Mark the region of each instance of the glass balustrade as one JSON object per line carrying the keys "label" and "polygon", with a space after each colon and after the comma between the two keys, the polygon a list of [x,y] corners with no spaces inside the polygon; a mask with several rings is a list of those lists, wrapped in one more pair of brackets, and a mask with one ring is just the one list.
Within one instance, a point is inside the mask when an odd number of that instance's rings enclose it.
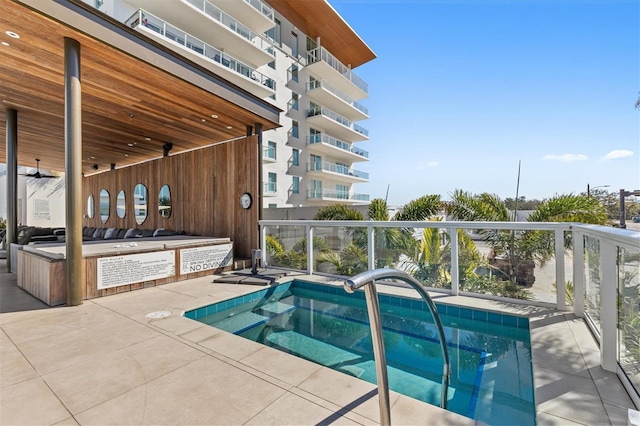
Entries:
{"label": "glass balustrade", "polygon": [[319,47],[307,52],[307,63],[310,64],[320,61],[325,62],[352,83],[364,92],[368,94],[368,85],[349,68],[343,64],[323,47]]}
{"label": "glass balustrade", "polygon": [[348,166],[329,162],[325,161],[319,162],[313,162],[309,164],[308,171],[327,171],[344,175],[353,176],[365,179],[369,179],[369,174],[365,172],[360,171],[353,169]]}
{"label": "glass balustrade", "polygon": [[151,30],[174,42],[183,46],[199,55],[258,83],[275,90],[275,81],[246,64],[212,46],[200,40],[159,18],[143,10],[139,10],[125,22],[132,28],[142,26]]}
{"label": "glass balustrade", "polygon": [[313,135],[309,135],[307,138],[307,143],[310,144],[325,143],[345,151],[350,152],[363,157],[368,158],[369,154],[368,152],[359,148],[352,146],[352,145],[325,134],[317,134]]}
{"label": "glass balustrade", "polygon": [[354,201],[369,201],[369,194],[361,194],[351,193],[346,191],[342,191],[331,189],[324,189],[322,190],[309,190],[307,194],[308,199],[334,199]]}
{"label": "glass balustrade", "polygon": [[350,97],[343,92],[336,88],[332,85],[325,81],[321,80],[315,80],[312,82],[307,83],[307,91],[309,92],[321,88],[331,93],[346,103],[350,105],[364,114],[368,116],[368,109],[359,103],[355,101]]}
{"label": "glass balustrade", "polygon": [[263,158],[267,159],[276,160],[276,149],[271,147],[263,147]]}
{"label": "glass balustrade", "polygon": [[242,0],[247,3],[257,10],[271,21],[274,21],[274,12],[273,8],[272,8],[261,1],[259,0]]}

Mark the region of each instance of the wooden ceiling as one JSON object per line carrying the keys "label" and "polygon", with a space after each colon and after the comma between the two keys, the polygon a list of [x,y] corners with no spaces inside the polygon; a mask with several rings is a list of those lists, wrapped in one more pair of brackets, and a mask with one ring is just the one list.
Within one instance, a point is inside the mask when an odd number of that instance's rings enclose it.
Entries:
{"label": "wooden ceiling", "polygon": [[[64,171],[64,37],[73,38],[81,44],[82,126],[83,148],[82,152],[83,172],[87,175],[96,172],[94,165],[98,165],[98,172],[109,169],[111,164],[122,167],[162,156],[164,143],[173,143],[172,154],[244,136],[248,125],[262,124],[264,130],[275,128],[278,124],[119,50],[12,0],[0,0],[0,122],[0,134],[6,135],[6,108],[18,110],[18,165],[35,167],[37,158],[41,159],[40,169]],[[2,143],[0,163],[6,163],[6,145]],[[13,38],[7,31],[17,34],[20,38]]]}
{"label": "wooden ceiling", "polygon": [[[265,0],[286,18],[307,35],[312,38],[320,37],[322,46],[326,47],[333,55],[345,65],[350,65],[354,68],[376,58],[375,54],[369,47],[335,10],[326,0]],[[361,4],[366,8],[366,2]]]}

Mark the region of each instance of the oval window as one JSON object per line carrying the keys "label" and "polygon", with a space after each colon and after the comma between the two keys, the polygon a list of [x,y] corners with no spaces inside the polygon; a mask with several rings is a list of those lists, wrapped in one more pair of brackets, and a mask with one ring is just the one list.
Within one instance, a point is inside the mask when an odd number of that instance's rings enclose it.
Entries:
{"label": "oval window", "polygon": [[118,194],[117,196],[116,213],[119,218],[124,218],[125,216],[126,209],[125,204],[125,193],[122,189]]}
{"label": "oval window", "polygon": [[146,220],[147,216],[147,208],[148,204],[147,189],[143,184],[137,184],[134,188],[134,207],[136,223],[141,224]]}
{"label": "oval window", "polygon": [[87,200],[87,211],[86,213],[88,218],[93,218],[95,213],[94,199],[93,194],[90,194]]}
{"label": "oval window", "polygon": [[102,223],[106,223],[109,217],[109,207],[110,202],[109,197],[109,193],[107,190],[103,189],[100,192],[100,215],[102,222]]}
{"label": "oval window", "polygon": [[163,218],[169,218],[171,214],[171,198],[169,186],[165,184],[161,188],[159,193],[158,202],[159,215]]}

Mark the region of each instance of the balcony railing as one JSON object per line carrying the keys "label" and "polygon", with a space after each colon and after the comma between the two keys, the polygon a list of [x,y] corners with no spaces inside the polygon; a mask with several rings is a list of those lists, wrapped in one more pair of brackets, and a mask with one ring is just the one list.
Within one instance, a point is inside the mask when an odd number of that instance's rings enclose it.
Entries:
{"label": "balcony railing", "polygon": [[365,129],[333,111],[323,106],[315,106],[308,109],[307,112],[307,117],[312,117],[316,116],[321,115],[330,119],[350,129],[363,135],[368,137],[368,130]]}
{"label": "balcony railing", "polygon": [[346,142],[344,142],[328,135],[324,134],[315,134],[307,136],[307,142],[309,145],[321,143],[327,144],[348,152],[367,158],[369,157],[369,153]]}
{"label": "balcony railing", "polygon": [[[382,267],[389,267],[405,271],[422,281],[427,289],[448,294],[543,306],[561,311],[572,311],[576,316],[584,318],[600,346],[600,365],[604,370],[617,373],[637,407],[640,401],[640,232],[575,223],[521,222],[449,222],[441,221],[419,222],[381,221],[305,221],[260,221],[262,247],[268,247],[265,242],[266,237],[275,238],[285,247],[286,259],[294,258],[288,253],[296,247],[305,247],[300,254],[301,263],[294,267],[309,274],[321,272],[335,274],[338,266],[355,274]],[[377,234],[405,234],[430,245],[431,253],[441,253],[428,263],[405,245],[393,246],[393,239],[376,238]],[[332,262],[325,262],[314,244],[322,239],[337,259],[346,264],[337,266]],[[272,267],[283,266],[278,254],[265,250],[261,264]],[[521,240],[540,243],[538,250],[546,256],[528,257],[527,244],[518,245]],[[501,241],[514,241],[509,255],[495,253]],[[309,198],[322,198],[328,196],[325,191],[309,191]],[[363,255],[363,259],[353,259],[354,244]],[[352,256],[339,256],[343,250]],[[481,256],[468,256],[473,251]],[[542,263],[541,258],[551,259]]]}
{"label": "balcony railing", "polygon": [[322,61],[326,63],[348,80],[363,91],[368,94],[368,85],[349,68],[343,64],[323,47],[319,47],[307,52],[307,65],[320,61]]}
{"label": "balcony railing", "polygon": [[322,190],[308,190],[307,195],[308,199],[316,199],[320,200],[325,199],[330,199],[356,201],[369,201],[369,194],[362,194],[352,193],[345,191],[326,189]]}
{"label": "balcony railing", "polygon": [[270,147],[263,147],[263,158],[265,159],[276,160],[276,148]]}
{"label": "balcony railing", "polygon": [[265,182],[264,184],[263,182],[264,193],[267,194],[273,195],[274,194],[277,192],[277,183],[275,182]]}
{"label": "balcony railing", "polygon": [[[275,56],[275,48],[272,43],[269,42],[240,23],[235,19],[214,5],[205,0],[185,0],[190,4],[210,17],[227,27],[238,35],[272,56]],[[251,4],[252,2],[244,0]]]}
{"label": "balcony railing", "polygon": [[272,8],[261,1],[259,0],[243,0],[244,2],[249,4],[269,19],[269,20],[274,21],[274,12],[273,8]]}
{"label": "balcony railing", "polygon": [[353,176],[364,179],[369,179],[369,174],[365,172],[359,171],[344,165],[329,162],[325,161],[319,162],[312,162],[308,164],[308,171],[326,171],[349,176]]}
{"label": "balcony railing", "polygon": [[346,103],[350,105],[364,114],[368,116],[368,109],[332,85],[325,81],[321,80],[315,80],[315,81],[307,83],[307,92],[321,88],[331,93]]}
{"label": "balcony railing", "polygon": [[132,28],[141,26],[151,30],[159,34],[165,38],[190,50],[194,53],[210,61],[214,62],[258,83],[275,90],[275,81],[256,70],[233,57],[200,40],[146,11],[140,9],[126,21],[126,24]]}

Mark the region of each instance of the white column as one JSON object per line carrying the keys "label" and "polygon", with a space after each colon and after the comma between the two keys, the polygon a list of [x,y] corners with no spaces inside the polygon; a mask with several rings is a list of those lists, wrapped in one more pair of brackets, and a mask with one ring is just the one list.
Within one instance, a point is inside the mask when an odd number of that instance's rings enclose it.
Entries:
{"label": "white column", "polygon": [[585,277],[584,246],[584,234],[579,231],[573,231],[573,282],[574,288],[573,303],[574,313],[576,316],[584,318]]}

